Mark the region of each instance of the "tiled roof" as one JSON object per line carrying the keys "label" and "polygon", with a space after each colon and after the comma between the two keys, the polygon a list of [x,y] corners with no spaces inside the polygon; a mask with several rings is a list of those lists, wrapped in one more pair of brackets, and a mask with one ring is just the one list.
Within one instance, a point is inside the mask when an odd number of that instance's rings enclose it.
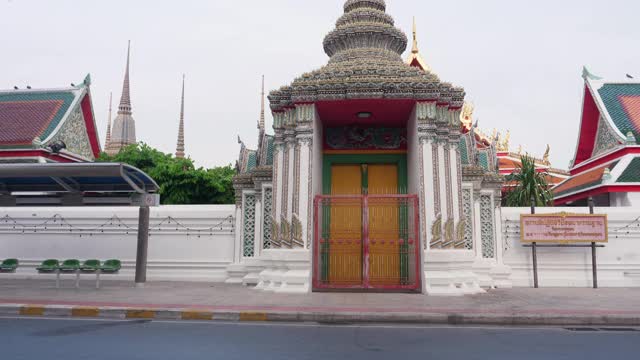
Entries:
{"label": "tiled roof", "polygon": [[617,180],[618,183],[640,183],[640,156],[631,161],[625,170]]}
{"label": "tiled roof", "polygon": [[479,164],[485,171],[489,171],[490,169],[489,164],[488,155],[486,151],[479,151],[479,155],[478,153],[479,159]]}
{"label": "tiled roof", "polygon": [[640,139],[640,84],[604,84],[598,91],[599,94],[609,114],[615,125],[622,134],[626,136],[630,131],[635,135],[636,139]]}
{"label": "tiled roof", "polygon": [[250,151],[248,155],[247,165],[246,170],[247,172],[252,170],[256,167],[257,163],[257,152],[255,151]]}
{"label": "tiled roof", "polygon": [[74,100],[75,96],[71,91],[53,91],[49,92],[38,92],[0,93],[0,123],[2,127],[0,131],[0,146],[11,146],[30,145],[36,137],[43,140],[49,136],[58,125]]}
{"label": "tiled roof", "polygon": [[466,139],[468,138],[465,136],[461,136],[459,146],[461,158],[461,163],[464,165],[470,165],[467,143]]}
{"label": "tiled roof", "polygon": [[605,170],[614,168],[618,162],[611,164],[599,167],[578,175],[572,177],[552,190],[557,197],[602,184],[603,177]]}
{"label": "tiled roof", "polygon": [[275,140],[274,136],[269,136],[268,134],[267,139],[267,148],[266,165],[273,165],[274,150],[275,146],[274,144]]}

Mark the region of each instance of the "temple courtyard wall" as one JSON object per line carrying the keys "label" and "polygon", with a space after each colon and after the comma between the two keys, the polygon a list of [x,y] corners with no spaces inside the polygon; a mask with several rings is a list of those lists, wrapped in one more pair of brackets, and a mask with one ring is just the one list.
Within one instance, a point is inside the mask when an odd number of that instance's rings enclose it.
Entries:
{"label": "temple courtyard wall", "polygon": [[[104,278],[123,280],[133,279],[136,253],[138,209],[117,207],[71,208],[21,208],[0,208],[0,258],[18,258],[22,264],[17,273],[0,275],[4,278],[47,278],[36,273],[35,268],[43,259],[120,259],[124,266],[120,274]],[[164,206],[152,209],[148,261],[148,280],[230,282],[246,264],[250,271],[259,272],[263,264],[268,265],[273,252],[287,252],[288,250],[263,250],[254,258],[246,260],[242,257],[241,245],[236,234],[235,206]],[[609,242],[606,247],[598,250],[598,271],[600,287],[640,287],[640,208],[599,208],[595,213],[607,213],[609,220]],[[591,285],[591,250],[584,248],[540,248],[538,253],[540,285],[544,287],[586,287]],[[501,233],[497,234],[497,246],[502,247],[504,264],[511,272],[509,279],[514,287],[531,287],[533,283],[531,251],[520,244],[519,217],[520,213],[529,213],[529,209],[503,208]],[[291,260],[299,263],[310,257],[310,251],[292,250]],[[552,213],[567,209],[562,208],[538,208],[537,213]],[[571,213],[589,213],[585,208],[570,208]],[[306,264],[300,268],[311,268]]]}

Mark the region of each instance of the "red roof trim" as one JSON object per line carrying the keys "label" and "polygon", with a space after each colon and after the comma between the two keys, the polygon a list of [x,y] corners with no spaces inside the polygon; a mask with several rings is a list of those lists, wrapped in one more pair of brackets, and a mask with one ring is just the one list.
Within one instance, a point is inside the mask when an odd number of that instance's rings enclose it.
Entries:
{"label": "red roof trim", "polygon": [[600,111],[597,106],[589,87],[585,85],[581,126],[576,154],[574,161],[574,166],[582,163],[588,160],[592,157],[596,139],[600,115]]}
{"label": "red roof trim", "polygon": [[82,100],[81,107],[90,143],[94,157],[98,158],[100,154],[100,148],[98,136],[96,128],[96,124],[94,119],[91,99],[89,91]]}
{"label": "red roof trim", "polygon": [[86,162],[80,159],[74,160],[74,157],[66,154],[62,155],[57,154],[53,154],[47,151],[43,150],[25,150],[27,151],[20,150],[15,151],[0,151],[0,158],[16,158],[23,157],[21,158],[34,157],[42,157],[47,158],[53,160],[57,162],[65,163],[80,162]]}
{"label": "red roof trim", "polygon": [[609,163],[629,154],[640,154],[640,147],[624,147],[613,152],[609,154],[596,159],[596,160],[590,162],[576,167],[570,170],[570,174],[573,176],[584,172],[604,164]]}
{"label": "red roof trim", "polygon": [[561,197],[554,200],[556,206],[560,205],[564,205],[570,202],[573,202],[593,196],[609,193],[637,192],[640,192],[640,185],[604,185],[606,186],[601,186],[585,191],[574,194],[563,198]]}

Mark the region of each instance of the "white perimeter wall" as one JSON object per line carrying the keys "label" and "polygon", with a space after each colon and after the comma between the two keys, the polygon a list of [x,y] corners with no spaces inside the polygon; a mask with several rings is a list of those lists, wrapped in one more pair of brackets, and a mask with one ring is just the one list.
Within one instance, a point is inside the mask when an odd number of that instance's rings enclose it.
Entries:
{"label": "white perimeter wall", "polygon": [[[640,286],[640,208],[599,208],[594,211],[598,214],[608,214],[609,222],[609,243],[597,250],[598,274],[600,287],[617,287]],[[587,287],[592,285],[591,248],[538,248],[539,283],[541,287]],[[504,263],[512,268],[512,276],[513,286],[520,287],[533,287],[532,257],[531,248],[524,248],[520,241],[520,214],[529,214],[531,210],[522,208],[502,208],[503,220],[502,235],[504,250]],[[561,211],[589,214],[588,208],[539,208],[536,213],[556,213]]]}
{"label": "white perimeter wall", "polygon": [[[134,279],[137,238],[138,208],[128,207],[86,207],[82,208],[0,208],[0,259],[18,258],[22,265],[17,273],[0,275],[4,277],[43,277],[36,274],[35,267],[47,258],[62,259],[76,258],[80,260],[95,259],[118,259],[123,261],[124,268],[120,275],[104,277],[108,279]],[[234,206],[167,206],[151,208],[150,231],[147,278],[152,280],[222,281],[226,280],[226,267],[233,262],[234,242]]]}
{"label": "white perimeter wall", "polygon": [[[120,275],[107,277],[113,279],[132,280],[134,275],[138,208],[88,208],[0,208],[0,258],[19,258],[22,265],[17,274],[5,274],[0,277],[47,278],[36,274],[35,267],[45,258],[76,258],[83,260],[94,258],[102,260],[113,258],[122,260],[125,267]],[[148,280],[176,280],[222,282],[227,278],[226,267],[233,263],[234,243],[234,206],[166,206],[151,209]],[[640,286],[640,209],[628,208],[598,208],[595,213],[608,213],[610,241],[604,249],[598,249],[599,282],[601,287]],[[567,248],[539,248],[538,253],[540,286],[545,287],[587,287],[591,285],[591,249]],[[533,283],[531,249],[522,247],[519,229],[519,215],[529,213],[529,209],[503,208],[501,241],[504,248],[504,261],[512,270],[511,280],[516,287],[531,287]],[[564,208],[542,208],[537,213],[550,213],[568,210]],[[588,213],[588,209],[570,208],[571,213]]]}

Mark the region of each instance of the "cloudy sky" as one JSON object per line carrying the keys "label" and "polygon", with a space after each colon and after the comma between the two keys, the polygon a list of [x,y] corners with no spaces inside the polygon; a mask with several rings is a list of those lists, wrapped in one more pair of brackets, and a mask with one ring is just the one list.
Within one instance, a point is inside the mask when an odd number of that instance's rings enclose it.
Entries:
{"label": "cloudy sky", "polygon": [[[321,66],[328,60],[322,49],[322,41],[342,12],[343,0],[179,0],[120,0],[98,1],[64,0],[0,0],[1,57],[0,88],[25,87],[58,87],[81,81],[87,73],[91,73],[94,106],[102,140],[106,129],[109,93],[113,92],[115,108],[120,97],[128,39],[132,41],[131,85],[134,114],[139,139],[166,152],[175,152],[178,121],[181,77],[186,72],[186,152],[202,167],[234,163],[238,151],[237,134],[253,147],[256,142],[256,123],[259,112],[260,76],[265,73],[268,90],[277,88],[303,73]],[[579,122],[582,89],[581,68],[586,64],[597,75],[619,80],[628,73],[640,76],[640,1],[632,0],[553,0],[524,1],[502,0],[387,0],[388,10],[398,25],[410,36],[412,16],[417,18],[421,51],[440,78],[466,88],[468,100],[474,102],[481,128],[511,130],[513,148],[524,145],[525,150],[541,156],[547,143],[552,146],[552,161],[556,167],[566,168],[574,152]]]}

